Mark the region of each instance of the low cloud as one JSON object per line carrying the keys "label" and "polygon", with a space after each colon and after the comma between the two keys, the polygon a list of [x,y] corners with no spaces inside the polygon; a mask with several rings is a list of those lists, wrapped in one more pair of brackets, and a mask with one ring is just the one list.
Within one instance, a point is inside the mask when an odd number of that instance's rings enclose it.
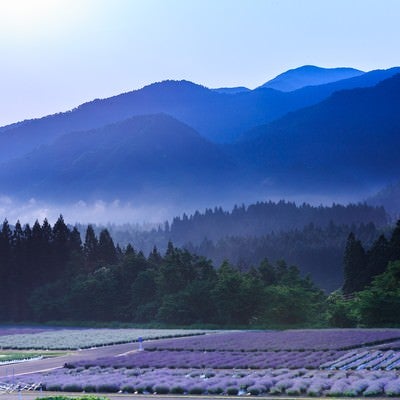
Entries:
{"label": "low cloud", "polygon": [[100,200],[92,202],[79,201],[71,204],[49,204],[36,199],[31,199],[25,202],[21,202],[13,199],[7,196],[0,196],[0,215],[1,221],[7,218],[12,225],[18,220],[23,224],[28,223],[32,224],[36,219],[40,222],[47,218],[50,223],[54,223],[61,213],[66,222],[71,224],[78,223],[90,223],[105,224],[109,223],[122,224],[126,223],[147,224],[156,224],[161,223],[181,212],[171,207],[162,207],[154,205],[136,205],[129,202],[122,202],[118,200],[107,202]]}

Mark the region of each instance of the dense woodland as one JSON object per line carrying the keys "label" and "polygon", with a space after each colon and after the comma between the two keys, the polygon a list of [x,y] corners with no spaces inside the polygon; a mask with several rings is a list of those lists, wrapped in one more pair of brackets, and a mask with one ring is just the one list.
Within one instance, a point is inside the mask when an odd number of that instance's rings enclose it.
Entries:
{"label": "dense woodland", "polygon": [[353,326],[360,322],[369,326],[388,326],[400,324],[400,316],[399,312],[400,302],[400,219],[388,238],[384,235],[380,235],[376,241],[369,248],[365,249],[361,241],[351,232],[348,238],[344,255],[344,283],[341,291],[332,294],[330,301],[332,313],[331,323],[341,326]]}
{"label": "dense woodland", "polygon": [[[18,223],[13,228],[4,220],[0,235],[0,278],[2,285],[0,296],[0,321],[21,321],[34,320],[156,322],[182,325],[211,323],[221,325],[319,325],[327,323],[337,326],[350,326],[358,324],[376,325],[400,323],[397,308],[400,303],[400,264],[400,240],[400,221],[388,239],[381,235],[366,252],[352,232],[349,236],[344,257],[345,279],[343,291],[337,291],[328,297],[307,277],[302,276],[297,267],[289,266],[283,261],[272,264],[266,260],[245,272],[225,262],[216,269],[209,260],[175,247],[170,241],[163,255],[155,247],[148,256],[128,245],[122,249],[115,245],[108,231],[104,229],[97,236],[91,225],[87,227],[83,244],[77,228],[69,228],[61,216],[52,227],[46,220],[41,224],[37,221],[32,227]],[[363,273],[360,266],[357,262],[360,251],[364,256]],[[363,285],[355,286],[360,278],[364,278]],[[382,247],[386,258],[380,259]],[[382,303],[386,307],[381,311]]]}
{"label": "dense woodland", "polygon": [[[171,223],[157,229],[149,230],[141,230],[136,226],[106,226],[115,241],[123,246],[133,242],[136,248],[148,254],[155,244],[161,252],[165,252],[169,241],[194,253],[212,260],[215,266],[221,265],[224,260],[228,260],[245,272],[266,258],[274,262],[285,258],[287,263],[298,266],[302,274],[309,274],[318,286],[329,292],[341,286],[343,280],[342,267],[342,257],[348,235],[352,232],[369,247],[388,223],[387,215],[382,207],[373,207],[363,204],[321,206],[317,207],[306,204],[299,205],[289,202],[281,201],[277,203],[269,202],[260,202],[247,206],[236,206],[230,211],[226,211],[221,208],[208,209],[201,213],[197,210],[194,214],[174,218]],[[98,235],[104,227],[94,227]],[[84,232],[87,226],[79,226],[80,231]]]}

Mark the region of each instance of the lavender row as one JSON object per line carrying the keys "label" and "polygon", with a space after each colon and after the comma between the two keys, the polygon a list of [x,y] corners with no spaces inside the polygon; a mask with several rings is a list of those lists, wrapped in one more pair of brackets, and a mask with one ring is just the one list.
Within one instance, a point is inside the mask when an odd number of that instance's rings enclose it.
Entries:
{"label": "lavender row", "polygon": [[381,350],[400,350],[400,340],[397,340],[392,342],[379,345],[374,347]]}
{"label": "lavender row", "polygon": [[332,351],[309,351],[301,352],[291,351],[269,352],[221,352],[217,351],[213,352],[187,351],[144,351],[142,352],[132,353],[118,357],[106,357],[88,361],[80,361],[68,366],[71,367],[83,367],[88,368],[94,366],[120,368],[145,368],[149,367],[158,368],[201,368],[205,367],[226,369],[229,368],[251,368],[255,369],[276,368],[289,368],[293,369],[304,368],[318,368],[321,363],[329,363],[335,360],[345,352]]}
{"label": "lavender row", "polygon": [[47,330],[38,333],[5,335],[0,336],[0,348],[7,349],[47,349],[68,350],[72,349],[98,347],[106,345],[121,344],[137,341],[140,336],[145,340],[150,340],[203,334],[211,331],[195,330],[173,329],[118,329],[102,328],[98,329],[88,328],[67,328],[69,329]]}
{"label": "lavender row", "polygon": [[58,328],[43,327],[39,327],[19,326],[0,326],[0,336],[14,335],[19,334],[32,334],[51,331],[55,330]]}
{"label": "lavender row", "polygon": [[324,371],[318,370],[312,371],[303,369],[295,370],[282,369],[274,370],[270,369],[254,371],[244,370],[213,370],[207,369],[201,370],[179,369],[139,369],[135,370],[92,367],[88,369],[62,369],[42,374],[25,375],[23,380],[27,383],[36,383],[41,382],[44,390],[56,391],[108,393],[112,392],[174,394],[206,394],[210,395],[221,394],[235,395],[248,394],[254,395],[265,394],[271,395],[332,396],[400,396],[400,378],[397,373],[385,371]]}
{"label": "lavender row", "polygon": [[172,350],[177,351],[181,350],[222,351],[256,351],[291,350],[343,350],[361,347],[369,345],[369,346],[391,341],[400,340],[400,329],[328,329],[326,330],[291,330],[276,332],[278,331],[255,331],[222,333],[178,340],[167,340],[146,345],[147,350]]}
{"label": "lavender row", "polygon": [[321,368],[330,369],[338,369],[345,370],[354,369],[361,370],[365,369],[374,370],[379,370],[383,369],[388,371],[393,370],[400,370],[400,352],[390,351],[368,351],[358,352],[354,351],[346,354],[333,362],[326,362],[321,365]]}

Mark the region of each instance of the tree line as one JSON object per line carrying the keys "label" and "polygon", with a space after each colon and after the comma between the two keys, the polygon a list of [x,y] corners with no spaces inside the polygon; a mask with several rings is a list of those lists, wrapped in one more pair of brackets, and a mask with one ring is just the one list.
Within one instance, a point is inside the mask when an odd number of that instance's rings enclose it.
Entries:
{"label": "tree line", "polygon": [[344,254],[344,282],[341,290],[334,292],[328,299],[331,315],[331,323],[340,326],[354,326],[358,325],[373,326],[398,326],[400,321],[400,219],[387,239],[382,233],[367,250],[362,242],[353,232],[348,237]]}
{"label": "tree line", "polygon": [[[342,265],[342,256],[348,235],[352,232],[369,246],[382,232],[388,224],[388,217],[383,207],[374,207],[364,204],[358,204],[323,206],[314,206],[283,201],[275,202],[268,201],[247,205],[236,205],[230,212],[218,207],[195,212],[191,215],[184,215],[153,229],[145,229],[127,224],[122,226],[106,225],[114,240],[124,246],[134,242],[136,248],[148,254],[155,244],[161,252],[165,252],[169,241],[173,242],[176,246],[185,248],[190,252],[209,258],[216,265],[220,265],[225,259],[245,270],[249,270],[253,265],[257,265],[265,258],[274,261],[284,259],[290,264],[298,266],[302,274],[310,274],[317,285],[330,292],[341,286],[343,278]],[[94,226],[95,231],[99,234],[104,227]],[[82,232],[87,226],[80,226]]]}
{"label": "tree line", "polygon": [[328,296],[314,284],[310,277],[302,275],[297,267],[289,265],[284,261],[272,263],[265,259],[251,267],[244,269],[225,261],[216,268],[210,260],[169,243],[163,254],[155,247],[146,255],[129,244],[122,248],[115,244],[107,228],[98,233],[89,225],[86,229],[83,243],[77,227],[68,227],[61,216],[52,227],[45,219],[41,225],[37,220],[31,228],[29,224],[22,226],[18,221],[13,228],[4,220],[0,234],[0,279],[2,286],[0,293],[0,321],[84,321],[157,322],[176,325],[204,324],[261,326],[284,325],[318,325],[329,324],[333,326],[380,325],[393,325],[400,324],[397,308],[400,304],[400,220],[387,240],[383,234],[366,250],[360,240],[351,232],[348,238],[344,258],[345,281],[342,288]]}
{"label": "tree line", "polygon": [[325,296],[308,277],[302,277],[298,269],[281,261],[273,265],[266,260],[247,271],[242,271],[225,262],[216,269],[211,261],[176,247],[170,241],[163,255],[155,248],[146,256],[129,244],[123,249],[115,245],[107,229],[102,230],[97,236],[91,225],[87,227],[83,244],[77,227],[69,228],[61,216],[52,227],[46,219],[41,225],[36,221],[32,228],[28,224],[22,227],[18,221],[12,230],[8,222],[4,221],[0,235],[0,271],[2,285],[0,307],[0,319],[4,321],[47,321],[51,320],[96,321],[158,322],[181,325],[210,323],[224,325],[273,323],[286,324],[311,323],[320,319]]}

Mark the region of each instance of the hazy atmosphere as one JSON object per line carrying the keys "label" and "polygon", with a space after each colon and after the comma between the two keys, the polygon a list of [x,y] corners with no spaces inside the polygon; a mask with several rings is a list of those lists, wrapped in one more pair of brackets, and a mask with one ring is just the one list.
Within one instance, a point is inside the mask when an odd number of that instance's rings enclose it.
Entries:
{"label": "hazy atmosphere", "polygon": [[236,396],[259,399],[400,398],[400,23],[400,0],[0,0],[0,400],[45,400],[198,399],[224,399]]}

